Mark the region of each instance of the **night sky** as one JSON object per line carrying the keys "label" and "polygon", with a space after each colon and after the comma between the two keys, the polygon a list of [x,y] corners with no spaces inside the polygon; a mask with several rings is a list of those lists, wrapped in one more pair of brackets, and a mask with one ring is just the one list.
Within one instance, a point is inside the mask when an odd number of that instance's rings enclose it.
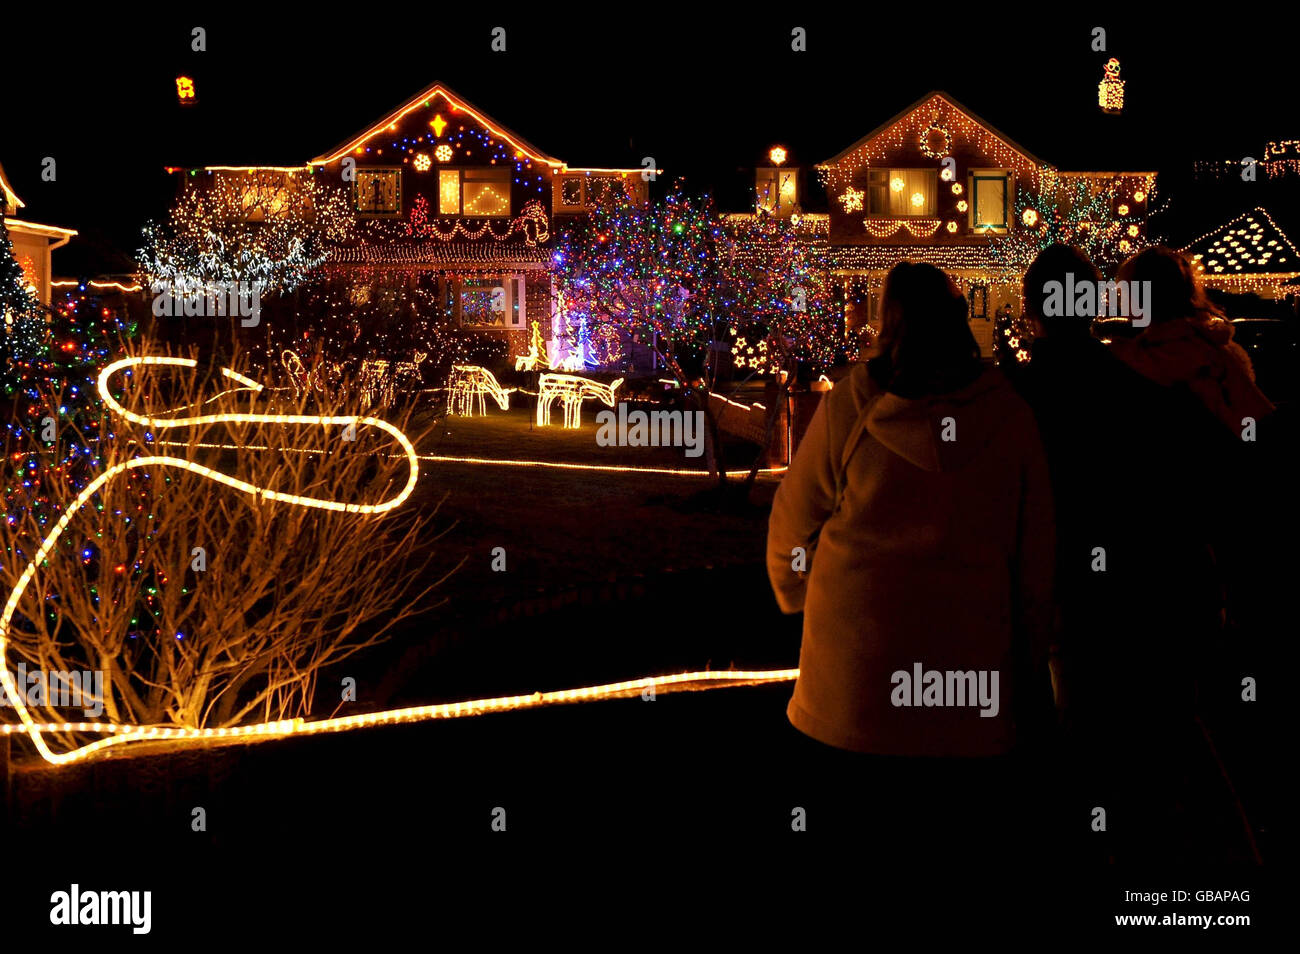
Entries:
{"label": "night sky", "polygon": [[[1193,159],[1259,156],[1267,139],[1300,138],[1295,106],[1294,54],[1285,29],[1267,29],[1258,15],[1209,24],[1190,11],[1170,20],[1117,16],[1123,5],[1091,5],[1079,13],[1009,14],[985,22],[964,5],[915,4],[899,19],[869,11],[807,17],[789,7],[779,16],[747,6],[728,20],[677,18],[665,8],[559,6],[542,18],[504,14],[455,21],[439,9],[398,13],[398,5],[355,5],[353,15],[307,6],[294,18],[177,11],[156,17],[72,18],[60,27],[26,31],[0,64],[7,92],[0,158],[31,219],[82,230],[78,244],[56,253],[56,272],[133,248],[144,220],[162,215],[175,190],[165,165],[300,163],[338,144],[431,83],[441,81],[528,141],[574,166],[638,166],[645,155],[698,191],[711,191],[726,210],[744,209],[752,184],[749,171],[775,142],[788,147],[792,164],[806,166],[827,159],[932,90],[944,90],[1032,153],[1065,169],[1185,171]],[[1096,91],[1106,57],[1118,56],[1127,85],[1124,115],[1106,117],[1096,105]],[[176,104],[174,77],[183,72],[196,78],[200,105],[185,111]],[[808,52],[790,52],[790,28],[808,28]],[[508,53],[490,52],[491,28],[506,27]],[[191,27],[207,28],[207,52],[190,51]],[[40,181],[44,156],[57,158],[57,182]],[[1091,50],[1091,30],[1106,27],[1107,53]]]}

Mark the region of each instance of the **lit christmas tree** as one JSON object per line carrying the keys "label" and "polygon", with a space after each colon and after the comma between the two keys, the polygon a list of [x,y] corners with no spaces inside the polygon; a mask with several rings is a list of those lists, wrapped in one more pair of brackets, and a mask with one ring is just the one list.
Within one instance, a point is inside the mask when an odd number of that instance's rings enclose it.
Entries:
{"label": "lit christmas tree", "polygon": [[605,201],[594,209],[588,220],[564,235],[552,256],[554,282],[563,299],[567,323],[574,328],[584,328],[588,337],[595,335],[598,328],[608,326],[653,349],[660,363],[683,387],[702,382],[706,374],[705,359],[710,341],[718,341],[736,312],[737,302],[727,269],[729,240],[710,200],[694,200],[681,191],[680,182],[662,202],[642,207],[626,201]]}
{"label": "lit christmas tree", "polygon": [[[1042,250],[1058,242],[1083,251],[1105,276],[1113,274],[1122,261],[1155,243],[1146,233],[1145,218],[1153,198],[1154,184],[1143,177],[1112,177],[1108,179],[1066,175],[1048,168],[1038,170],[1027,188],[1016,189],[1015,212],[1008,234],[996,237],[990,245],[991,257],[1008,281],[1019,282],[1025,271]],[[994,361],[1023,363],[1029,361],[1032,332],[1023,313],[1008,321],[1000,314],[994,321]]]}
{"label": "lit christmas tree", "polygon": [[743,353],[733,348],[738,368],[750,368],[761,373],[783,368],[795,375],[795,364],[814,376],[840,361],[842,338],[825,266],[815,245],[790,218],[762,215],[743,218],[734,230],[736,244],[730,268],[743,320],[736,330],[738,342],[744,340]]}
{"label": "lit christmas tree", "polygon": [[45,348],[45,317],[32,280],[15,257],[7,228],[4,223],[4,209],[0,205],[0,318],[4,322],[0,334],[3,368],[0,373],[5,395],[11,396],[34,362],[39,359]]}
{"label": "lit christmas tree", "polygon": [[98,444],[106,422],[96,390],[98,371],[120,353],[123,340],[136,332],[122,305],[111,307],[95,294],[78,290],[56,303],[50,323],[42,322],[42,340],[39,357],[22,365],[9,395],[11,409],[6,438],[6,514],[11,527],[30,516],[42,529],[68,505],[63,494],[80,491],[94,477],[100,464]]}

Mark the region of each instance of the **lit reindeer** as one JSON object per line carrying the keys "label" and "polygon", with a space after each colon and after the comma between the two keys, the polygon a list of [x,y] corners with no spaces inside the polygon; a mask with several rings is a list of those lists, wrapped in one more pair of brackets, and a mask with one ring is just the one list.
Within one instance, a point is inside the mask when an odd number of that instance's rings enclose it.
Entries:
{"label": "lit reindeer", "polygon": [[592,380],[569,374],[542,374],[540,380],[537,408],[537,426],[549,426],[551,406],[556,399],[562,400],[565,414],[564,428],[579,428],[582,402],[590,398],[598,399],[608,406],[613,407],[615,393],[624,379],[620,378],[607,385]]}
{"label": "lit reindeer", "polygon": [[476,400],[478,415],[485,415],[485,406],[484,395],[490,395],[502,410],[508,410],[510,390],[502,389],[492,373],[481,366],[454,365],[448,384],[448,415],[474,416]]}
{"label": "lit reindeer", "polygon": [[365,403],[369,404],[379,399],[385,404],[391,403],[398,385],[409,380],[420,380],[419,365],[428,357],[427,353],[416,350],[413,361],[390,362],[380,359],[363,360],[360,370],[360,381]]}

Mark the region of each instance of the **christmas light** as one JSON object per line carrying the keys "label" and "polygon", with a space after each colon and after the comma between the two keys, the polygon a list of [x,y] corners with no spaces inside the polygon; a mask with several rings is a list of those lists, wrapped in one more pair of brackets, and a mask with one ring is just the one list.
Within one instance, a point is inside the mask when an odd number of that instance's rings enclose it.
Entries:
{"label": "christmas light", "polygon": [[550,422],[551,405],[558,399],[563,403],[565,428],[578,428],[581,424],[581,407],[584,400],[597,399],[609,407],[614,406],[616,392],[624,379],[620,378],[607,385],[597,381],[573,375],[549,373],[540,376],[536,420],[537,426],[547,426]]}
{"label": "christmas light", "polygon": [[448,415],[474,416],[476,406],[478,415],[485,415],[485,395],[491,396],[502,411],[509,410],[509,391],[501,388],[492,372],[480,366],[455,365],[448,383]]}
{"label": "christmas light", "polygon": [[[104,470],[82,490],[65,511],[27,563],[0,615],[0,680],[37,749],[47,761],[58,764],[76,760],[106,746],[146,737],[176,737],[167,733],[204,735],[222,730],[161,729],[154,727],[125,727],[118,735],[57,755],[46,744],[40,727],[33,720],[7,666],[7,646],[12,620],[27,587],[75,515],[101,488],[120,474],[146,467],[175,467],[203,476],[254,497],[257,501],[275,501],[298,506],[347,513],[381,514],[400,506],[413,492],[419,473],[419,461],[412,443],[398,428],[373,417],[227,413],[180,417],[159,417],[135,413],[122,406],[109,391],[109,382],[115,373],[146,367],[175,367],[191,369],[197,366],[196,360],[176,357],[129,357],[108,364],[99,374],[97,388],[103,404],[121,419],[150,429],[152,433],[179,428],[225,423],[312,424],[353,428],[372,426],[394,437],[407,457],[409,472],[407,484],[396,495],[377,504],[358,504],[284,492],[257,486],[178,456],[152,455],[133,458]],[[228,368],[221,368],[221,375],[255,392],[261,392],[263,385]],[[280,723],[264,723],[257,726],[241,727],[240,732],[264,733]]]}
{"label": "christmas light", "polygon": [[[84,760],[109,747],[137,741],[166,741],[182,746],[228,741],[247,743],[297,736],[331,733],[385,725],[409,724],[434,720],[470,717],[491,713],[640,696],[653,692],[694,691],[792,681],[798,678],[799,669],[706,671],[704,670],[576,688],[411,707],[310,721],[299,718],[224,728],[199,729],[167,726],[123,725],[106,722],[37,723],[27,717],[22,724],[4,724],[0,729],[5,734],[27,733],[47,760],[57,766]],[[107,737],[58,755],[50,751],[42,739],[43,733],[104,733]],[[26,715],[27,709],[20,701],[15,704]],[[13,678],[5,670],[6,688]]]}

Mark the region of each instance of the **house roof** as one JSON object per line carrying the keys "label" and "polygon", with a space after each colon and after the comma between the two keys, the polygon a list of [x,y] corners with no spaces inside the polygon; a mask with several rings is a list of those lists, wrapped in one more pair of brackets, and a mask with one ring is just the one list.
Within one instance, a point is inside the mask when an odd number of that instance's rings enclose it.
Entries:
{"label": "house roof", "polygon": [[563,162],[548,155],[499,123],[470,106],[468,102],[442,83],[435,82],[391,111],[378,121],[328,152],[310,160],[310,165],[322,165],[335,161],[375,136],[393,127],[409,113],[421,107],[430,106],[435,99],[443,98],[452,110],[467,113],[490,131],[533,159],[555,167],[564,167]]}
{"label": "house roof", "polygon": [[1235,277],[1282,276],[1294,277],[1300,274],[1300,252],[1263,207],[1255,207],[1205,234],[1180,250],[1191,259],[1199,274],[1207,280],[1230,279]]}
{"label": "house roof", "polygon": [[21,208],[25,207],[25,203],[19,198],[9,183],[6,176],[2,165],[0,165],[0,186],[6,198],[6,204],[11,199],[16,208]]}
{"label": "house roof", "polygon": [[1046,164],[995,127],[958,102],[947,93],[935,90],[928,93],[830,159],[817,164],[818,168],[835,165],[841,162],[863,146],[881,135],[916,111],[937,101],[942,103],[964,115],[968,119],[992,133],[1008,146],[1029,161],[1036,165]]}

